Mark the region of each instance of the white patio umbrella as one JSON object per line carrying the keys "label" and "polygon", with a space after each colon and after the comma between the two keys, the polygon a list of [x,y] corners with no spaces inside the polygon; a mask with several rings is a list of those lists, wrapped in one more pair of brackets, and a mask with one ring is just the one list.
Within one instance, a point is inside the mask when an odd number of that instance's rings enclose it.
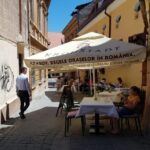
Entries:
{"label": "white patio umbrella", "polygon": [[[74,39],[72,41],[51,49],[45,51],[34,55],[27,58],[25,60],[26,65],[31,68],[50,68],[54,70],[64,70],[83,69],[98,68],[106,66],[116,65],[120,64],[138,62],[144,61],[146,57],[146,48],[143,46],[138,45],[112,39],[100,34],[92,32],[91,32]],[[94,73],[93,76],[94,78]]]}
{"label": "white patio umbrella", "polygon": [[31,56],[25,59],[26,64],[28,67],[35,68],[41,67],[44,68],[59,68],[63,67],[63,68],[67,67],[68,69],[73,67],[77,68],[76,67],[80,68],[86,67],[86,68],[95,66],[96,67],[108,65],[119,64],[133,62],[137,62],[142,61],[145,59],[146,55],[146,50],[144,46],[142,46],[125,42],[112,39],[100,34],[92,32],[91,32],[84,35],[74,39],[72,41],[59,46]]}

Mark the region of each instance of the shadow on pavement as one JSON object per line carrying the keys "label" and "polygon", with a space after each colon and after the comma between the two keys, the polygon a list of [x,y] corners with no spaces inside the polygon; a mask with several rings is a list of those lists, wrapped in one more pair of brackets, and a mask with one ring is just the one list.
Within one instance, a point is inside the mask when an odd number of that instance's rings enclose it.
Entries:
{"label": "shadow on pavement", "polygon": [[45,95],[52,101],[55,102],[59,102],[60,98],[62,93],[55,91],[45,91]]}
{"label": "shadow on pavement", "polygon": [[90,122],[87,119],[87,125],[86,129],[85,136],[82,136],[81,129],[80,119],[73,119],[71,127],[68,137],[64,137],[64,114],[60,114],[57,118],[55,116],[57,108],[50,105],[54,102],[51,103],[49,97],[47,100],[44,96],[42,99],[36,100],[33,101],[26,115],[26,119],[23,120],[18,117],[11,118],[4,124],[9,126],[8,127],[0,130],[0,150],[34,150],[32,149],[39,150],[93,150],[100,150],[98,149],[105,150],[148,150],[150,149],[150,145],[147,138],[138,136],[134,134],[130,134],[126,133],[124,135],[120,135],[116,136],[109,133],[98,135],[89,134],[88,130]]}

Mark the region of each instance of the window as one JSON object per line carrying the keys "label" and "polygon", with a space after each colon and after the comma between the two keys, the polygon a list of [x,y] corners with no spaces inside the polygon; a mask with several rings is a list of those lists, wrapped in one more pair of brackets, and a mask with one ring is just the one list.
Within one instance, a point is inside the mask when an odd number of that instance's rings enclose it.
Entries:
{"label": "window", "polygon": [[130,43],[134,43],[140,45],[146,46],[146,34],[144,33],[138,33],[140,34],[136,34],[129,37],[128,40]]}

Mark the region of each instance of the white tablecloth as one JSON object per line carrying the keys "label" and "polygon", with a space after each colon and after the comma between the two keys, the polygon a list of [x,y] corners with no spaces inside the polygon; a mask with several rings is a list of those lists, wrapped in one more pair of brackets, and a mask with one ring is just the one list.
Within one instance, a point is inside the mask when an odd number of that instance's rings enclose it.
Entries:
{"label": "white tablecloth", "polygon": [[86,115],[87,114],[92,113],[105,114],[111,117],[112,117],[118,118],[118,116],[119,118],[118,113],[112,101],[108,99],[106,100],[105,98],[105,100],[98,98],[100,99],[94,100],[94,97],[84,97],[80,104],[80,107],[78,112],[76,116]]}
{"label": "white tablecloth", "polygon": [[103,91],[105,92],[101,92],[97,94],[97,98],[105,98],[111,100],[113,102],[120,102],[121,100],[121,96],[122,92],[120,91],[111,91],[113,92]]}

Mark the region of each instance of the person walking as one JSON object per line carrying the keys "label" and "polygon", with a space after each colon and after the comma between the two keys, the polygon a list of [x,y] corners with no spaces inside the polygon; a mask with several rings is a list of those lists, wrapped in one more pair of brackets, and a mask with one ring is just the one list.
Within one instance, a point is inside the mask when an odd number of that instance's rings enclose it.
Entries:
{"label": "person walking", "polygon": [[21,73],[16,79],[16,90],[17,94],[20,99],[20,112],[19,114],[21,119],[25,119],[25,117],[24,113],[29,106],[30,105],[31,95],[31,91],[30,86],[27,75],[26,76],[27,72],[27,68],[26,67],[22,67],[21,69]]}

